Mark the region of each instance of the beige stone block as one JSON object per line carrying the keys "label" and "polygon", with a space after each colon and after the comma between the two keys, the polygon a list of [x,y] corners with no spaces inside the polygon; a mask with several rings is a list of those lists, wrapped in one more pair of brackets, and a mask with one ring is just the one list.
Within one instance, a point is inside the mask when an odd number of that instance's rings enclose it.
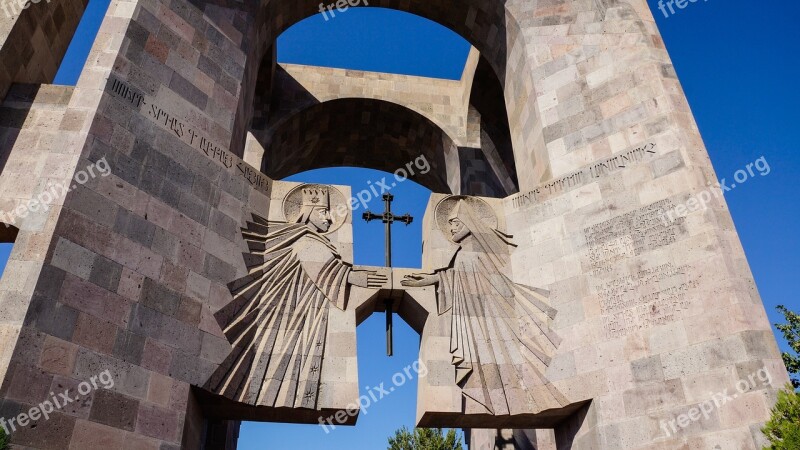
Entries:
{"label": "beige stone block", "polygon": [[750,423],[769,420],[770,414],[769,400],[765,391],[760,391],[745,393],[743,394],[732,388],[729,392],[733,398],[720,406],[719,414],[721,422],[722,428],[730,428],[747,427]]}

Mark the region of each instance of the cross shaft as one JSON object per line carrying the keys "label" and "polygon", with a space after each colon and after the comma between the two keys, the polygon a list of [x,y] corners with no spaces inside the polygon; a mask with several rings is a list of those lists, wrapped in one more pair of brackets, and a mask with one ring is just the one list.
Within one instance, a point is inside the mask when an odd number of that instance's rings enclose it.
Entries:
{"label": "cross shaft", "polygon": [[[400,222],[408,225],[413,222],[413,218],[409,213],[401,216],[395,216],[391,210],[391,204],[394,199],[392,194],[388,193],[383,195],[384,205],[384,210],[383,214],[377,214],[367,211],[362,216],[365,221],[370,222],[374,220],[381,220],[385,225],[385,262],[386,267],[392,267],[391,232],[391,226],[396,222]],[[385,300],[386,312],[387,356],[393,356],[393,303],[392,299]]]}

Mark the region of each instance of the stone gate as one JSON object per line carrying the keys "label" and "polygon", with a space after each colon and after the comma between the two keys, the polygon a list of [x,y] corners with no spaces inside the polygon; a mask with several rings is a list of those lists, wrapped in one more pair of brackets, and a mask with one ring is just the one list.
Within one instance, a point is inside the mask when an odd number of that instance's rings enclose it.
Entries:
{"label": "stone gate", "polygon": [[[724,199],[716,196],[708,209],[691,207],[717,178],[646,0],[373,0],[370,6],[398,9],[438,22],[466,38],[473,46],[461,79],[453,81],[276,63],[275,40],[285,29],[319,11],[312,0],[112,0],[76,87],[50,85],[85,6],[83,0],[49,0],[0,20],[0,197],[4,240],[16,243],[0,286],[0,417],[11,419],[12,443],[36,449],[142,448],[157,449],[234,448],[238,420],[313,422],[345,410],[348,424],[357,419],[355,327],[392,297],[398,313],[422,336],[420,359],[429,372],[419,380],[418,425],[506,430],[473,436],[473,448],[490,448],[506,438],[519,448],[546,441],[560,449],[761,448],[760,426],[787,374]],[[424,156],[431,169],[412,178],[435,191],[424,220],[424,269],[415,271],[353,266],[349,188],[273,181],[304,170],[336,166],[361,166],[393,172]],[[674,419],[713,401],[714,406],[688,425]],[[716,393],[735,389],[737,396],[720,402]],[[44,401],[54,408],[41,418]]]}

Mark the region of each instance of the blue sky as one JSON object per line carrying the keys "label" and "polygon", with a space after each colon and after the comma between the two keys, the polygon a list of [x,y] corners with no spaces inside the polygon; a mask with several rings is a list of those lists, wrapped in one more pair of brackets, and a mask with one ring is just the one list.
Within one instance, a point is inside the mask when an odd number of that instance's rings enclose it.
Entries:
{"label": "blue sky", "polygon": [[[780,2],[780,6],[759,7],[756,2],[740,0],[696,2],[666,18],[657,8],[657,1],[649,1],[693,110],[719,177],[731,179],[735,172],[764,155],[772,170],[768,176],[757,176],[726,195],[734,220],[772,322],[781,320],[773,308],[780,303],[800,310],[794,283],[800,270],[800,242],[796,232],[800,213],[798,177],[800,158],[797,142],[800,68],[800,28],[795,23],[800,14],[800,2]],[[468,45],[452,32],[426,20],[398,12],[371,8],[350,10],[327,22],[320,16],[310,18],[287,31],[279,41],[279,61],[320,65],[456,79],[461,75]],[[244,424],[239,448],[243,450],[292,448],[367,449],[385,448],[387,436],[402,425],[413,426],[416,396],[415,383],[408,384],[369,409],[354,428],[338,428],[326,436],[321,427],[277,424]],[[415,359],[420,339],[401,320],[396,320],[395,358],[384,357],[383,316],[374,316],[358,328],[359,377],[363,387],[385,382]],[[396,226],[394,251],[396,266],[419,267],[422,213],[430,191],[408,181],[395,189],[397,212],[410,212],[419,219],[409,227]],[[91,0],[84,22],[55,82],[62,84],[74,84],[108,0]],[[382,265],[382,226],[355,221],[355,263]],[[324,169],[294,176],[294,180],[353,185],[356,191],[385,175],[381,172],[352,169]],[[8,246],[0,246],[0,260],[7,258]],[[383,208],[378,200],[369,206],[375,211]]]}

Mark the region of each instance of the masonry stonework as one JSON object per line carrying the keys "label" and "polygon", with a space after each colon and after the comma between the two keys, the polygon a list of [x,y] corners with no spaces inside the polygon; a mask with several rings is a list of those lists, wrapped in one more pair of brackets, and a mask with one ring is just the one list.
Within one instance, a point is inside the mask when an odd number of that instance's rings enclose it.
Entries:
{"label": "masonry stonework", "polygon": [[[11,443],[34,449],[160,449],[234,448],[240,420],[311,422],[345,410],[348,423],[356,422],[358,390],[355,327],[392,297],[398,313],[422,336],[420,355],[429,372],[419,379],[418,424],[470,428],[473,448],[645,449],[704,448],[762,448],[761,426],[787,374],[724,199],[671,223],[659,217],[717,179],[646,0],[375,0],[369,5],[403,10],[441,23],[474,45],[461,80],[452,81],[276,64],[275,40],[286,28],[318,12],[318,2],[307,0],[112,0],[76,87],[49,85],[86,2],[52,0],[0,21],[0,208],[5,223],[19,230],[0,288],[0,417],[11,418],[108,370],[114,387],[94,390],[32,426],[16,426]],[[423,269],[411,271],[352,267],[352,218],[329,207],[335,231],[305,227],[319,218],[287,213],[286,203],[301,186],[276,180],[311,168],[358,165],[394,172],[423,154],[432,170],[411,177],[434,191],[425,217]],[[674,418],[764,372],[771,382],[753,384],[687,427],[664,427]],[[77,174],[104,161],[110,174],[79,180]],[[274,271],[270,261],[303,266],[303,272]],[[36,202],[56,184],[64,188],[44,205]],[[291,249],[277,247],[285,231],[294,232]],[[349,188],[328,186],[324,192],[340,191],[346,205]],[[315,291],[269,293],[300,286]],[[302,313],[291,311],[292,301],[304,302]],[[293,273],[298,280],[275,284]]]}

